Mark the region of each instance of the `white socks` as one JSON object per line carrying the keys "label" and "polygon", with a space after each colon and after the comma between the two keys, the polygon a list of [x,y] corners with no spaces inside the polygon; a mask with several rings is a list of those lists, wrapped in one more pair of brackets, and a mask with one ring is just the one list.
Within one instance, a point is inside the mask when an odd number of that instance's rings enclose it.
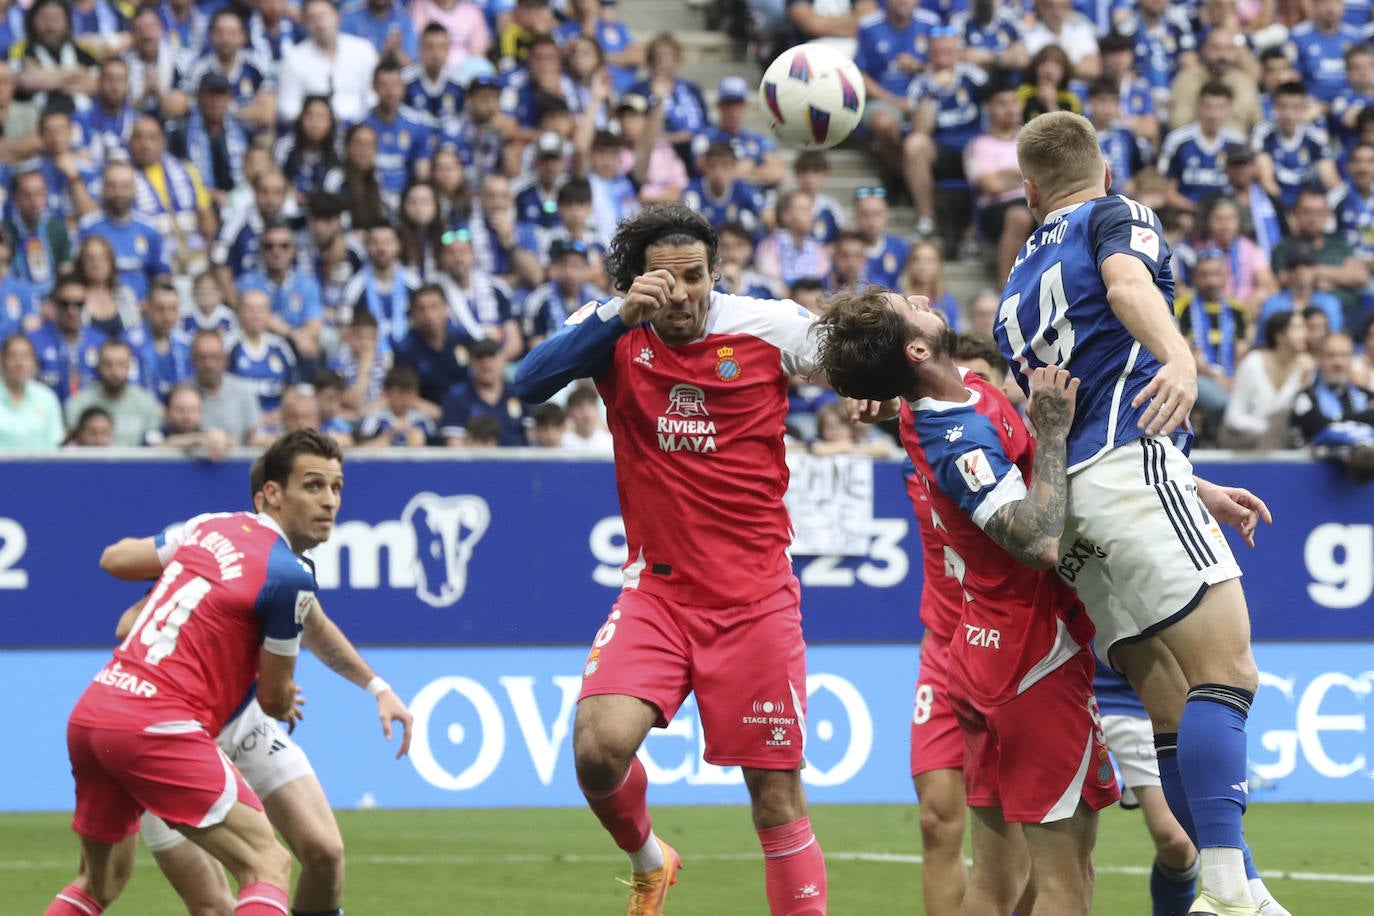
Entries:
{"label": "white socks", "polygon": [[1200,887],[1219,900],[1230,903],[1253,903],[1246,877],[1242,849],[1233,847],[1211,847],[1200,850]]}
{"label": "white socks", "polygon": [[662,848],[651,829],[646,843],[639,851],[629,853],[633,873],[641,874],[647,873],[662,867],[665,863]]}

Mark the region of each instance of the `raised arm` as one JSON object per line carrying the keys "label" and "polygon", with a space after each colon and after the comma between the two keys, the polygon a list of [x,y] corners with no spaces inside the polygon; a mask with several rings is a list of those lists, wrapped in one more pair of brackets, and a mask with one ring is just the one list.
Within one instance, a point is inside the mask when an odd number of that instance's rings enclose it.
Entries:
{"label": "raised arm", "polygon": [[160,556],[156,539],[152,537],[138,538],[126,538],[106,547],[101,555],[100,566],[103,571],[117,578],[127,581],[138,581],[155,579],[161,575],[164,565]]}
{"label": "raised arm", "polygon": [[1022,563],[1036,569],[1052,569],[1059,561],[1059,539],[1064,529],[1067,495],[1066,440],[1073,418],[1078,379],[1070,377],[1066,370],[1045,367],[1035,370],[1031,377],[1028,416],[1034,426],[1037,436],[1031,483],[1024,497],[997,508],[982,526],[985,533]]}

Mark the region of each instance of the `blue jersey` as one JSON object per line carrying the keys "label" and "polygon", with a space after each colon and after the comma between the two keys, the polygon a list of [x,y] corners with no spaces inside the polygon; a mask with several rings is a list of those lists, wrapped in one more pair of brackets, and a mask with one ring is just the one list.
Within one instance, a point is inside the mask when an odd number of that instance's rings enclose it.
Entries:
{"label": "blue jersey", "polygon": [[493,418],[498,424],[498,445],[505,447],[527,445],[525,433],[527,410],[513,387],[507,384],[494,403],[489,403],[481,397],[469,382],[454,389],[444,400],[439,435],[445,439],[460,439],[466,436],[467,425],[473,417],[486,416]]}
{"label": "blue jersey", "polygon": [[131,379],[149,390],[164,402],[171,389],[176,385],[193,378],[190,337],[175,329],[171,332],[165,353],[159,350],[145,323],[125,333],[124,340],[129,345],[134,357],[134,371],[131,375]]}
{"label": "blue jersey", "polygon": [[[592,36],[605,54],[619,54],[634,45],[634,38],[629,28],[624,22],[617,20],[597,19]],[[618,96],[629,90],[637,79],[636,68],[615,64],[608,64],[607,69],[611,77],[614,93]],[[554,36],[561,46],[583,34],[582,22],[576,19],[570,19],[555,30]]]}
{"label": "blue jersey", "polygon": [[951,86],[941,86],[928,74],[920,74],[910,82],[910,100],[914,102],[928,98],[933,99],[935,108],[933,138],[939,146],[960,149],[967,145],[982,132],[982,120],[981,103],[986,93],[988,76],[981,68],[962,62],[955,64],[955,78]]}
{"label": "blue jersey", "polygon": [[383,16],[375,18],[365,4],[359,3],[350,11],[344,13],[339,24],[339,31],[366,39],[375,47],[379,55],[383,53],[388,40],[394,32],[399,35],[401,49],[409,59],[415,59],[419,53],[417,36],[409,15],[399,3],[393,3]]}
{"label": "blue jersey", "polygon": [[108,337],[105,333],[89,326],[83,327],[76,341],[70,342],[52,322],[48,322],[29,335],[37,355],[37,378],[55,392],[61,401],[95,381],[100,346]]}
{"label": "blue jersey", "polygon": [[[664,133],[669,134],[685,131],[696,132],[701,130],[711,123],[704,98],[699,87],[695,84],[679,78],[676,82],[671,93],[661,101],[664,107]],[[631,92],[649,98],[655,95],[649,80],[642,80],[631,87]]]}
{"label": "blue jersey", "polygon": [[383,406],[365,414],[359,422],[357,437],[360,441],[369,442],[385,435],[387,443],[393,446],[405,446],[409,444],[407,433],[410,428],[418,428],[423,432],[426,443],[437,434],[437,426],[433,419],[423,411],[418,409],[410,410],[402,417],[398,417],[388,406]]}
{"label": "blue jersey", "polygon": [[238,329],[237,314],[228,306],[222,303],[215,306],[210,315],[205,315],[196,307],[182,313],[181,331],[192,337],[200,331],[217,331],[223,338],[237,333]]}
{"label": "blue jersey", "polygon": [[1357,143],[1358,137],[1355,129],[1345,127],[1342,120],[1350,109],[1362,109],[1374,103],[1374,93],[1360,93],[1347,86],[1334,95],[1330,102],[1328,124],[1331,131],[1347,152]]}
{"label": "blue jersey", "polygon": [[419,377],[420,397],[439,406],[451,390],[468,380],[469,349],[476,340],[465,330],[450,320],[443,344],[437,350],[412,330],[395,347],[393,354],[394,365],[411,366]]}
{"label": "blue jersey", "polygon": [[917,8],[913,13],[911,21],[899,29],[892,26],[885,12],[880,11],[869,14],[860,21],[857,50],[853,60],[864,74],[872,78],[885,90],[899,97],[905,97],[913,75],[899,67],[897,59],[900,54],[908,54],[922,61],[927,59],[930,32],[941,24],[939,17],[928,10]]}
{"label": "blue jersey", "polygon": [[1367,195],[1362,194],[1348,181],[1333,190],[1329,203],[1336,218],[1337,227],[1362,258],[1374,257],[1374,189]]}
{"label": "blue jersey", "polygon": [[557,211],[557,200],[558,188],[547,190],[543,188],[535,177],[532,175],[515,183],[512,188],[517,216],[517,221],[545,229],[549,229],[561,225]]}
{"label": "blue jersey", "polygon": [[260,90],[274,91],[275,84],[270,75],[273,69],[271,64],[258,60],[255,52],[244,50],[239,53],[231,67],[225,68],[212,52],[198,59],[189,60],[177,68],[175,87],[193,96],[204,77],[212,73],[223,75],[229,82],[234,103],[239,106],[250,105]]}
{"label": "blue jersey", "polygon": [[405,85],[404,105],[426,114],[433,119],[432,127],[456,117],[463,111],[465,97],[464,86],[457,72],[445,66],[436,79],[431,81],[420,64],[413,64],[404,69]]}
{"label": "blue jersey", "polygon": [[325,319],[319,286],[315,279],[307,273],[290,268],[280,284],[275,283],[264,274],[255,272],[245,275],[238,280],[240,291],[255,290],[265,291],[270,299],[273,313],[280,317],[294,328],[300,328],[310,321]]}
{"label": "blue jersey", "polygon": [[[816,221],[812,233],[813,237],[822,242],[828,244],[834,242],[842,228],[845,220],[845,211],[834,198],[822,193],[816,195],[815,202]],[[771,294],[760,298],[777,298]],[[743,295],[754,295],[748,292]]]}
{"label": "blue jersey", "polygon": [[1127,680],[1121,675],[1097,660],[1093,688],[1097,697],[1099,714],[1103,716],[1114,715],[1145,719],[1149,717],[1143,704]]}
{"label": "blue jersey", "polygon": [[1149,268],[1171,314],[1174,282],[1170,266],[1170,251],[1157,216],[1148,208],[1123,196],[1109,196],[1053,212],[1023,246],[1010,273],[999,310],[995,333],[1004,356],[1012,363],[1012,375],[1025,391],[1029,384],[1023,369],[1050,365],[1069,369],[1081,381],[1074,418],[1066,446],[1070,472],[1088,463],[1110,448],[1122,446],[1143,435],[1136,425],[1146,406],[1132,407],[1131,402],[1161,368],[1159,363],[1129,332],[1111,310],[1100,270],[1104,259],[1118,252],[1138,259]]}
{"label": "blue jersey", "polygon": [[498,130],[490,124],[479,124],[465,114],[454,120],[444,122],[435,145],[436,149],[447,147],[454,150],[468,175],[469,182],[475,184],[485,175],[501,172],[504,142]]}
{"label": "blue jersey", "polygon": [[256,345],[250,345],[241,338],[234,343],[228,354],[228,372],[252,382],[257,392],[260,409],[265,412],[276,410],[279,406],[285,389],[292,381],[296,363],[294,353],[288,341],[274,334],[264,333]]}
{"label": "blue jersey", "polygon": [[910,244],[897,236],[889,234],[884,236],[866,252],[867,258],[863,276],[863,282],[879,285],[891,289],[899,288],[899,277],[905,265],[910,249]]}
{"label": "blue jersey", "polygon": [[[511,74],[501,94],[500,102],[501,110],[512,117],[521,128],[534,129],[538,124],[537,91],[526,70],[517,70]],[[579,96],[576,85],[567,75],[560,77],[559,96],[570,103]]]}
{"label": "blue jersey", "polygon": [[1010,10],[999,8],[988,22],[977,21],[969,12],[958,12],[950,18],[950,25],[962,36],[965,47],[992,52],[999,55],[1007,51],[1012,45],[1023,41],[1024,32],[1018,19]]}
{"label": "blue jersey", "polygon": [[766,206],[763,196],[752,184],[739,180],[734,181],[726,193],[719,197],[712,196],[704,177],[698,177],[689,183],[682,196],[682,204],[701,214],[713,225],[718,226],[726,222],[738,221],[756,235],[761,229],[760,217]]}
{"label": "blue jersey", "polygon": [[1230,185],[1225,170],[1224,148],[1229,143],[1245,144],[1245,138],[1240,132],[1228,126],[1223,126],[1215,139],[1209,142],[1202,135],[1199,127],[1195,122],[1172,131],[1164,138],[1158,167],[1160,174],[1175,181],[1181,194],[1196,203],[1208,193],[1225,189]]}
{"label": "blue jersey", "polygon": [[21,323],[25,318],[39,313],[39,300],[32,284],[10,273],[0,280],[0,343],[20,329]]}
{"label": "blue jersey", "polygon": [[102,213],[93,213],[82,219],[79,225],[78,244],[93,235],[106,239],[113,248],[119,281],[130,288],[140,301],[146,297],[151,281],[161,275],[170,275],[171,269],[164,255],[162,235],[152,221],[137,213],[122,221],[111,218]]}
{"label": "blue jersey", "polygon": [[713,124],[693,137],[691,148],[694,155],[701,157],[712,143],[721,142],[729,143],[741,162],[748,161],[761,166],[767,154],[776,150],[776,144],[769,138],[761,134],[742,129],[738,133],[732,134]]}
{"label": "blue jersey", "polygon": [[102,157],[107,159],[126,151],[134,123],[141,114],[126,104],[112,114],[108,112],[99,104],[94,104],[89,108],[73,116],[74,127],[82,133],[84,141],[80,145],[99,150]]}
{"label": "blue jersey", "polygon": [[385,195],[393,195],[397,200],[408,184],[417,162],[430,156],[430,131],[424,113],[403,107],[391,119],[386,120],[374,109],[363,123],[372,126],[377,133],[377,151],[375,164],[381,192]]}
{"label": "blue jersey", "polygon": [[[71,222],[75,220],[77,215],[70,194],[71,183],[65,175],[56,168],[51,158],[44,156],[36,160],[36,164],[25,164],[24,170],[36,170],[44,175],[48,192],[48,202],[47,213]],[[78,180],[87,188],[98,187],[100,180],[99,168],[85,151],[73,151],[73,156],[78,172]]]}
{"label": "blue jersey", "polygon": [[1330,103],[1337,94],[1348,87],[1344,55],[1348,48],[1361,42],[1361,29],[1344,22],[1339,24],[1335,33],[1330,35],[1319,31],[1311,21],[1304,21],[1293,28],[1289,35],[1290,53],[1305,86],[1312,95],[1324,103]]}
{"label": "blue jersey", "polygon": [[1120,91],[1120,113],[1123,118],[1129,118],[1156,114],[1156,108],[1153,95],[1148,84],[1139,78],[1133,78],[1122,83]]}
{"label": "blue jersey", "polygon": [[1290,210],[1295,206],[1301,189],[1317,181],[1316,164],[1327,156],[1327,137],[1325,131],[1308,124],[1300,125],[1295,137],[1285,137],[1271,121],[1256,126],[1254,147],[1269,156],[1272,162],[1275,180],[1279,187],[1282,206]]}
{"label": "blue jersey", "polygon": [[349,317],[355,309],[365,308],[377,319],[379,330],[379,348],[384,352],[389,352],[391,344],[404,338],[409,328],[408,316],[411,296],[420,283],[410,270],[399,266],[395,268],[391,284],[384,288],[377,279],[370,264],[352,276],[344,287],[340,301]]}
{"label": "blue jersey", "polygon": [[1178,71],[1180,54],[1196,50],[1197,42],[1187,18],[1173,8],[1165,12],[1158,23],[1152,27],[1146,27],[1138,13],[1124,20],[1118,28],[1122,33],[1135,38],[1135,70],[1146,83],[1155,89],[1167,89]]}
{"label": "blue jersey", "polygon": [[604,294],[589,284],[584,284],[571,295],[564,295],[557,284],[551,281],[534,288],[527,297],[523,307],[522,328],[526,339],[550,337],[559,330],[570,316],[586,303],[600,300]]}
{"label": "blue jersey", "polygon": [[1116,126],[1105,130],[1098,130],[1099,144],[1104,157],[1109,165],[1115,187],[1122,185],[1143,168],[1151,159],[1149,145],[1145,140],[1135,136],[1124,127]]}

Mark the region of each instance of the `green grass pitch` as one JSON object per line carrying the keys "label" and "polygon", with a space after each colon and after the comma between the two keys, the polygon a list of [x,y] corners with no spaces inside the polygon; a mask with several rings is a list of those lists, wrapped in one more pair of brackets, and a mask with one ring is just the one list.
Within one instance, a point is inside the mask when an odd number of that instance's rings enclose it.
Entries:
{"label": "green grass pitch", "polygon": [[[346,810],[338,813],[348,850],[346,909],[350,916],[455,916],[459,914],[602,916],[623,912],[626,890],[613,879],[628,872],[626,862],[587,811],[575,809],[477,810]],[[1374,910],[1374,809],[1364,805],[1255,805],[1247,817],[1247,832],[1272,890],[1298,916],[1369,916]],[[840,916],[921,913],[916,806],[827,806],[813,809],[813,823],[828,857],[831,913]],[[760,854],[745,806],[655,808],[655,829],[682,853],[686,865],[666,910],[675,916],[765,913]],[[37,914],[74,873],[78,846],[63,814],[0,814],[0,914]],[[1146,876],[1152,855],[1139,813],[1112,809],[1104,813],[1096,857],[1099,873],[1094,912],[1114,916],[1145,916],[1150,912]],[[160,916],[184,913],[143,849],[127,893],[108,912]]]}

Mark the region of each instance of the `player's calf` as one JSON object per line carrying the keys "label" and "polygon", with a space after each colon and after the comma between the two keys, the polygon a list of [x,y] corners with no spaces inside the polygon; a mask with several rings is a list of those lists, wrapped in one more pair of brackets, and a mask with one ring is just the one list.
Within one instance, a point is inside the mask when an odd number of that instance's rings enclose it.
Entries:
{"label": "player's calf", "polygon": [[97,916],[119,896],[132,873],[137,839],[136,833],[112,844],[101,843],[82,838],[82,858],[77,879],[60,891],[44,912],[44,916]]}
{"label": "player's calf", "polygon": [[745,767],[743,773],[750,795],[753,818],[765,858],[765,885],[771,916],[824,916],[827,904],[827,877],[822,850],[814,835],[808,815],[799,770],[767,770]]}
{"label": "player's calf", "polygon": [[963,840],[967,810],[964,798],[965,789],[961,771],[957,769],[939,769],[918,774],[913,778],[919,801],[919,816],[922,841],[922,889],[925,909],[929,916],[954,916],[959,912],[967,881],[967,869],[963,856]]}
{"label": "player's calf", "polygon": [[1097,812],[1081,801],[1073,816],[1067,819],[1048,824],[1024,824],[1023,830],[1031,862],[1031,870],[1035,887],[1035,897],[1030,916],[1087,916],[1090,910],[1095,882],[1092,853],[1097,831]]}

